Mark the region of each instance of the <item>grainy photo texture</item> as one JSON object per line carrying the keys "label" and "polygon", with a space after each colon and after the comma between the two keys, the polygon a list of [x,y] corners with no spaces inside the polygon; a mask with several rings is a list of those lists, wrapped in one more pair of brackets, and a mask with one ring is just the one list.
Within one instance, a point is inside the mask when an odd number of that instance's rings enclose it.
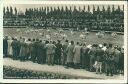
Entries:
{"label": "grainy photo texture", "polygon": [[124,5],[116,4],[107,4],[109,5],[103,4],[74,4],[63,5],[57,4],[16,4],[11,5],[4,5],[3,10],[3,59],[4,63],[3,64],[3,78],[6,79],[105,79],[103,80],[110,79],[123,79],[124,75]]}

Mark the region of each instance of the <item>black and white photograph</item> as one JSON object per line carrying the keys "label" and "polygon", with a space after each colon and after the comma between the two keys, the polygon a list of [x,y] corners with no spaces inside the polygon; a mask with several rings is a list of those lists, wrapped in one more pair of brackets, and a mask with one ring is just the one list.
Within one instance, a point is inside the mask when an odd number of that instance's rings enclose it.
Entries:
{"label": "black and white photograph", "polygon": [[124,67],[125,67],[126,58],[125,53],[126,49],[125,38],[125,27],[126,29],[125,21],[126,16],[125,5],[127,5],[123,3],[113,4],[97,4],[93,3],[89,4],[84,3],[80,4],[74,4],[70,3],[66,4],[47,4],[39,3],[37,4],[4,4],[3,7],[3,79],[33,79],[52,80],[59,79],[64,80],[75,79],[80,80],[78,79],[95,80],[124,80],[126,75]]}

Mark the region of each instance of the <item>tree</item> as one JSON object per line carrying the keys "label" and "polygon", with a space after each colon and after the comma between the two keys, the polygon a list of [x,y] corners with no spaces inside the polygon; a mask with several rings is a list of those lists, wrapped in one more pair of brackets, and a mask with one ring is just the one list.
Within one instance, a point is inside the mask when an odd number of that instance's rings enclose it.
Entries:
{"label": "tree", "polygon": [[50,11],[49,10],[49,6],[47,6],[47,15]]}
{"label": "tree", "polygon": [[102,19],[106,17],[105,16],[106,11],[104,5],[102,8]]}
{"label": "tree", "polygon": [[61,12],[64,13],[64,9],[62,5],[61,10]]}
{"label": "tree", "polygon": [[119,13],[121,10],[119,4],[118,7],[117,11],[118,10]]}
{"label": "tree", "polygon": [[53,7],[50,7],[50,11],[53,12]]}
{"label": "tree", "polygon": [[56,18],[57,10],[54,6],[53,11],[52,17]]}
{"label": "tree", "polygon": [[7,5],[7,9],[6,13],[7,19],[10,15],[9,14],[9,7]]}
{"label": "tree", "polygon": [[34,8],[32,12],[33,12],[33,14],[34,20],[37,15],[36,8]]}
{"label": "tree", "polygon": [[83,8],[83,12],[85,12],[86,8],[85,5]]}
{"label": "tree", "polygon": [[93,4],[93,15],[95,12],[95,6]]}
{"label": "tree", "polygon": [[72,11],[76,12],[77,11],[76,6],[74,6],[74,10]]}
{"label": "tree", "polygon": [[38,19],[40,19],[39,16],[40,18],[39,12],[39,8],[36,8],[36,12],[35,13],[37,14],[35,14]]}
{"label": "tree", "polygon": [[61,15],[62,13],[61,17],[62,19],[65,18],[65,14],[63,6],[61,8]]}
{"label": "tree", "polygon": [[102,11],[104,14],[105,10],[105,7],[103,6]]}
{"label": "tree", "polygon": [[79,7],[79,13],[81,10],[80,5]]}
{"label": "tree", "polygon": [[57,9],[57,13],[60,14],[60,7],[58,5]]}
{"label": "tree", "polygon": [[76,6],[74,6],[73,14],[76,16],[77,16],[77,12],[78,12],[76,8]]}
{"label": "tree", "polygon": [[15,12],[15,16],[17,16],[17,10],[16,6],[14,10]]}
{"label": "tree", "polygon": [[10,7],[10,15],[12,18],[13,14],[13,10],[11,6]]}
{"label": "tree", "polygon": [[6,10],[4,6],[3,11],[4,17],[6,13]]}
{"label": "tree", "polygon": [[43,11],[46,16],[46,6]]}
{"label": "tree", "polygon": [[54,10],[53,12],[53,7],[51,5],[50,10],[49,16],[52,17]]}
{"label": "tree", "polygon": [[69,19],[71,15],[70,11],[66,5],[65,9],[66,15],[68,19]]}
{"label": "tree", "polygon": [[123,6],[123,12],[124,10],[124,4]]}
{"label": "tree", "polygon": [[33,19],[34,13],[34,12],[33,8],[30,8],[29,11],[29,15],[31,18],[32,19]]}
{"label": "tree", "polygon": [[97,10],[97,19],[101,19],[100,18],[101,13],[100,15],[100,9],[98,5]]}
{"label": "tree", "polygon": [[112,12],[116,11],[115,10],[114,4],[112,7]]}
{"label": "tree", "polygon": [[46,15],[47,15],[46,11],[46,7],[44,7],[42,14],[42,15],[46,20]]}
{"label": "tree", "polygon": [[90,12],[90,6],[88,4],[88,12]]}
{"label": "tree", "polygon": [[72,7],[70,6],[69,10],[70,14],[69,18],[73,19],[72,18]]}
{"label": "tree", "polygon": [[25,16],[28,18],[30,18],[28,9],[26,7],[25,12]]}
{"label": "tree", "polygon": [[97,12],[100,13],[100,9],[98,5],[97,10]]}
{"label": "tree", "polygon": [[110,15],[111,11],[109,4],[107,10],[107,15]]}
{"label": "tree", "polygon": [[58,6],[56,10],[56,15],[59,16],[55,18],[60,18],[62,14],[59,6]]}
{"label": "tree", "polygon": [[68,7],[66,5],[65,10],[68,11]]}
{"label": "tree", "polygon": [[39,12],[38,14],[39,16],[40,19],[42,15],[40,14],[42,14],[42,10],[40,6],[38,13]]}
{"label": "tree", "polygon": [[70,12],[72,12],[72,9],[70,5],[70,10],[69,8]]}

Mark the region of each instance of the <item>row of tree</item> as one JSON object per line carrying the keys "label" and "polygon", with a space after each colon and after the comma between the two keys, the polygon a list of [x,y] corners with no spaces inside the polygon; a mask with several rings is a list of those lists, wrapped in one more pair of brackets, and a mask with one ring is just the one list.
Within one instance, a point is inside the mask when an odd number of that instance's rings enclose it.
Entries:
{"label": "row of tree", "polygon": [[48,18],[63,19],[73,19],[71,18],[76,19],[74,18],[79,19],[113,19],[118,18],[123,19],[123,15],[124,15],[123,9],[119,8],[121,7],[119,5],[118,8],[115,8],[113,4],[112,8],[111,10],[110,6],[107,7],[107,11],[103,5],[102,9],[101,10],[99,6],[97,6],[97,9],[94,5],[93,8],[94,9],[90,10],[90,6],[88,5],[87,11],[84,10],[86,9],[84,5],[83,9],[82,10],[80,6],[77,10],[76,6],[75,5],[72,10],[72,7],[68,8],[67,5],[64,9],[63,5],[60,9],[59,5],[56,9],[56,7],[52,7],[46,6],[48,7],[32,8],[28,8],[28,9],[26,8],[25,12],[18,11],[16,7],[14,9],[11,7],[4,7],[3,10],[4,18],[17,18],[15,17],[24,18],[30,19],[35,18],[41,19],[44,18],[42,19],[46,18],[44,19]]}

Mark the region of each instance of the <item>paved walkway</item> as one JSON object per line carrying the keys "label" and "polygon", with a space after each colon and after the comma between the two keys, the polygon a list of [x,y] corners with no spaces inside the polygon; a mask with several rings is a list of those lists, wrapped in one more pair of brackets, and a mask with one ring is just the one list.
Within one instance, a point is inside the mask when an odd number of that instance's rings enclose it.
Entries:
{"label": "paved walkway", "polygon": [[50,66],[45,64],[43,65],[31,62],[31,61],[22,62],[18,60],[13,60],[10,58],[4,58],[4,62],[3,65],[8,66],[9,66],[21,69],[31,70],[36,71],[49,72],[62,74],[67,75],[65,74],[69,75],[69,74],[73,76],[77,76],[81,78],[85,78],[98,79],[123,79],[123,76],[121,75],[114,75],[113,77],[107,76],[104,74],[96,74],[95,72],[91,72],[81,69],[75,69],[71,68],[67,69],[62,66],[57,65],[53,66]]}

